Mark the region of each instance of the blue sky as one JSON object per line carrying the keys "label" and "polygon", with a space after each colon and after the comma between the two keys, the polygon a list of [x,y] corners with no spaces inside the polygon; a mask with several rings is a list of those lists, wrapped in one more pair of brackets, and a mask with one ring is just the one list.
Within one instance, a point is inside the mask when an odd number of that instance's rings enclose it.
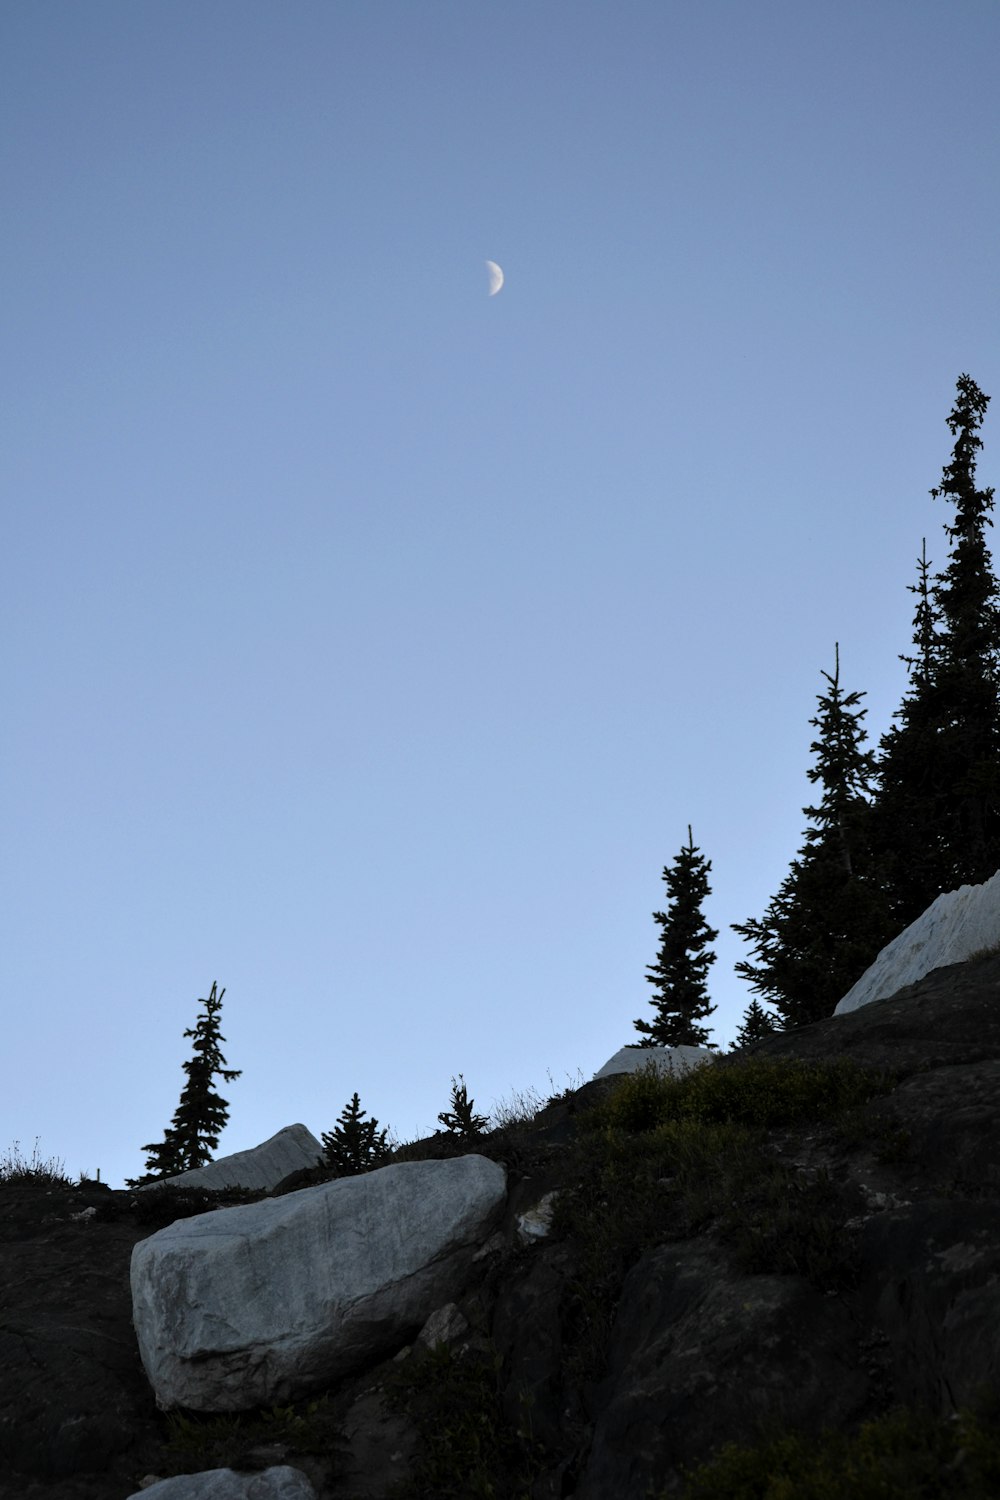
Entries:
{"label": "blue sky", "polygon": [[[948,509],[928,496],[951,452],[945,421],[961,371],[1000,394],[1000,140],[994,107],[1000,16],[995,0],[842,0],[842,4],[553,0],[261,4],[45,0],[0,14],[0,152],[2,315],[3,944],[4,1067],[0,1137],[120,1184],[176,1109],[199,998],[218,980],[233,1083],[221,1152],[246,1148],[293,1121],[328,1130],[352,1093],[402,1140],[430,1130],[461,1070],[478,1105],[593,1074],[651,1012],[644,969],[656,956],[663,870],[692,831],[712,866],[714,1040],[731,1042],[750,995],[732,967],[747,952],[728,924],[761,914],[801,842],[815,698],[839,640],[844,687],[866,691],[872,735],[885,730],[902,694],[920,537],[940,567]],[[985,424],[981,482],[997,480],[1000,434],[994,409]],[[506,286],[489,298],[486,258],[504,267]]]}

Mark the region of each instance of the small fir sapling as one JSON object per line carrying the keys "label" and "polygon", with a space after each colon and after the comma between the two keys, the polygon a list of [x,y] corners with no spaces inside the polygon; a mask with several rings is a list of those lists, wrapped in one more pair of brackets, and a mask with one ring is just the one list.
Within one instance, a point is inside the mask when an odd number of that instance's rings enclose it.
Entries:
{"label": "small fir sapling", "polygon": [[779,1023],[775,1016],[764,1008],[756,998],[752,998],[744,1014],[742,1025],[739,1027],[733,1046],[733,1050],[750,1045],[779,1030]]}
{"label": "small fir sapling", "polygon": [[469,1100],[463,1075],[459,1074],[457,1080],[452,1077],[451,1110],[440,1112],[437,1118],[449,1132],[456,1134],[462,1139],[474,1138],[482,1134],[489,1122],[487,1117],[474,1112],[474,1100]]}
{"label": "small fir sapling", "polygon": [[365,1119],[366,1111],[360,1107],[359,1095],[356,1091],[341,1113],[333,1130],[322,1134],[324,1153],[323,1163],[336,1169],[340,1176],[358,1175],[384,1163],[391,1154],[387,1129],[378,1130],[378,1119]]}

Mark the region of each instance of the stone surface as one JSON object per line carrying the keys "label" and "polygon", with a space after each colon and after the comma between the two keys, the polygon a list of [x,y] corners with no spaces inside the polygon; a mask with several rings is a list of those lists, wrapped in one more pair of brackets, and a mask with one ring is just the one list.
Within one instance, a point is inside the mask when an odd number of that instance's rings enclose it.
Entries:
{"label": "stone surface", "polygon": [[[426,1495],[412,1476],[424,1450],[418,1424],[391,1399],[393,1377],[442,1360],[417,1342],[398,1363],[392,1355],[451,1300],[468,1327],[450,1347],[454,1367],[491,1345],[500,1359],[487,1385],[498,1397],[504,1443],[532,1466],[526,1481],[516,1466],[491,1479],[496,1493],[532,1494],[532,1500],[600,1494],[634,1500],[681,1493],[681,1464],[709,1460],[728,1435],[751,1441],[761,1412],[814,1431],[817,1415],[845,1431],[902,1403],[945,1415],[1000,1379],[1000,955],[939,969],[893,996],[718,1058],[716,1068],[739,1067],[747,1055],[812,1060],[843,1057],[898,1073],[897,1088],[865,1105],[849,1135],[816,1118],[768,1132],[762,1147],[787,1176],[781,1223],[794,1223],[797,1200],[811,1223],[816,1206],[827,1213],[851,1272],[835,1289],[806,1281],[799,1262],[742,1271],[723,1223],[702,1224],[685,1240],[664,1178],[664,1211],[652,1243],[630,1264],[607,1312],[595,1311],[593,1245],[558,1228],[530,1247],[519,1245],[516,1223],[550,1192],[588,1192],[575,1149],[590,1137],[587,1117],[615,1088],[615,1079],[592,1081],[550,1103],[533,1119],[478,1143],[479,1153],[501,1152],[509,1173],[507,1201],[485,1253],[471,1256],[464,1288],[439,1295],[384,1359],[328,1384],[304,1448],[300,1436],[276,1441],[269,1423],[249,1414],[235,1433],[189,1460],[168,1443],[168,1418],[157,1409],[135,1347],[127,1274],[135,1242],[183,1213],[202,1213],[209,1198],[192,1189],[156,1194],[0,1182],[0,1500],[119,1500],[136,1492],[142,1476],[229,1465],[241,1474],[287,1464],[307,1474],[319,1500],[383,1500],[395,1489]],[[582,1363],[596,1322],[609,1317],[607,1354],[596,1369]]]}
{"label": "stone surface", "polygon": [[468,1322],[455,1303],[448,1303],[435,1310],[426,1321],[417,1338],[417,1343],[432,1349],[441,1344],[451,1344],[468,1332]]}
{"label": "stone surface", "polygon": [[294,1124],[284,1128],[257,1147],[228,1155],[199,1168],[143,1185],[137,1191],[166,1186],[215,1190],[236,1187],[269,1191],[293,1173],[314,1168],[323,1154],[323,1146],[303,1124]]}
{"label": "stone surface", "polygon": [[477,1155],[447,1160],[406,1162],[270,1200],[178,1221],[136,1247],[131,1261],[133,1315],[142,1361],[161,1407],[230,1412],[287,1401],[337,1379],[405,1342],[453,1292],[506,1197],[504,1168]]}
{"label": "stone surface", "polygon": [[316,1492],[306,1476],[294,1467],[284,1465],[268,1468],[259,1473],[238,1473],[229,1468],[173,1477],[160,1481],[134,1493],[128,1500],[316,1500]]}
{"label": "stone surface", "polygon": [[621,1048],[593,1077],[597,1080],[620,1074],[634,1072],[653,1063],[660,1073],[680,1073],[715,1058],[717,1054],[708,1048],[692,1046],[660,1047],[626,1047]]}
{"label": "stone surface", "polygon": [[595,1432],[582,1481],[574,1493],[577,1500],[604,1500],[610,1496],[641,1496],[658,1491],[666,1476],[695,1461],[724,1434],[728,1441],[747,1443],[757,1440],[762,1424],[775,1419],[811,1433],[850,1422],[864,1413],[869,1381],[855,1366],[856,1332],[842,1306],[833,1306],[820,1292],[796,1276],[739,1274],[725,1253],[707,1240],[662,1246],[646,1254],[627,1276],[615,1318],[606,1377],[589,1401]]}
{"label": "stone surface", "polygon": [[543,1195],[536,1204],[517,1217],[517,1231],[519,1240],[524,1244],[533,1243],[548,1236],[551,1230],[556,1202],[559,1196],[558,1191],[553,1190]]}
{"label": "stone surface", "polygon": [[1000,871],[982,885],[964,885],[957,890],[941,894],[925,912],[883,949],[869,968],[837,1005],[834,1013],[840,1015],[894,994],[905,986],[915,983],[935,969],[964,961],[976,952],[1000,943],[1000,876]]}
{"label": "stone surface", "polygon": [[119,1478],[119,1495],[127,1493],[126,1456],[157,1440],[156,1411],[138,1356],[126,1293],[129,1262],[133,1246],[148,1231],[129,1222],[98,1223],[81,1213],[118,1195],[92,1184],[80,1189],[28,1182],[0,1182],[0,1493],[6,1493],[4,1481],[18,1474],[10,1493],[23,1494],[29,1481],[56,1486],[69,1485],[75,1476],[110,1472]]}

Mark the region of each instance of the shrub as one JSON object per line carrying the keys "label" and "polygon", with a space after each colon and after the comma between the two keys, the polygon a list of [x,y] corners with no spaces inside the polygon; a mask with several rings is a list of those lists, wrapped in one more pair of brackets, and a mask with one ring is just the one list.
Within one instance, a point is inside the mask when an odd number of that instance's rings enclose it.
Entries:
{"label": "shrub", "polygon": [[258,1446],[277,1444],[294,1453],[332,1454],[342,1443],[339,1426],[333,1420],[330,1398],[326,1394],[318,1399],[246,1413],[205,1415],[170,1413],[167,1418],[168,1439],[164,1451],[164,1466],[174,1475],[218,1468],[240,1467],[248,1451]]}
{"label": "shrub", "polygon": [[67,1176],[63,1162],[54,1157],[44,1162],[39,1154],[39,1138],[36,1138],[30,1160],[26,1160],[22,1155],[19,1141],[15,1141],[0,1158],[0,1183],[30,1183],[53,1186],[74,1186],[72,1180]]}
{"label": "shrub", "polygon": [[445,1344],[419,1351],[391,1372],[386,1383],[386,1395],[395,1408],[405,1411],[418,1430],[421,1452],[411,1477],[393,1490],[394,1500],[530,1500],[532,1478],[538,1471],[538,1452],[525,1423],[516,1431],[504,1419],[501,1378],[502,1362],[494,1350],[454,1350]]}
{"label": "shrub", "polygon": [[709,1123],[733,1122],[756,1127],[776,1127],[808,1118],[824,1117],[857,1105],[896,1086],[896,1075],[864,1069],[848,1058],[822,1062],[749,1056],[700,1065],[678,1077],[658,1074],[654,1063],[624,1077],[610,1098],[592,1112],[591,1123],[596,1128],[611,1126],[633,1133],[649,1130],[670,1120],[689,1119]]}
{"label": "shrub", "polygon": [[826,1432],[819,1438],[788,1434],[747,1449],[728,1444],[712,1461],[691,1470],[686,1477],[681,1500],[846,1500],[911,1500],[918,1496],[953,1497],[965,1500],[992,1500],[1000,1491],[1000,1432],[969,1411],[950,1419],[899,1409],[863,1425],[855,1435]]}

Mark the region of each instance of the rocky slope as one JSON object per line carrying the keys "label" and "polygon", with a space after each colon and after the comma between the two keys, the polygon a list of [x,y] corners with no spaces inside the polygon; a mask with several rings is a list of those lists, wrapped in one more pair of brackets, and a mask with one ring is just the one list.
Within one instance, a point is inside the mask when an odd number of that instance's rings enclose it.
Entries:
{"label": "rocky slope", "polygon": [[[411,1158],[473,1150],[505,1162],[510,1188],[505,1217],[448,1324],[448,1341],[431,1350],[406,1344],[394,1357],[291,1409],[222,1419],[158,1413],[141,1367],[132,1326],[128,1273],[132,1247],[170,1219],[221,1201],[194,1193],[132,1193],[28,1181],[0,1183],[0,1495],[35,1500],[126,1500],[149,1475],[289,1463],[310,1475],[320,1500],[386,1500],[395,1496],[572,1496],[585,1500],[684,1494],[689,1471],[731,1442],[746,1446],[798,1432],[815,1445],[823,1428],[849,1435],[900,1405],[920,1413],[927,1431],[956,1410],[977,1407],[990,1431],[989,1400],[1000,1392],[1000,955],[938,970],[887,1000],[765,1041],[706,1070],[754,1076],[729,1115],[663,1125],[656,1100],[604,1078],[555,1100],[532,1120],[464,1148],[447,1136],[403,1148]],[[774,1070],[842,1059],[881,1074],[878,1092],[836,1111],[819,1071],[792,1112],[774,1107]],[[1000,1494],[980,1478],[992,1461],[988,1444],[947,1450],[948,1494]],[[552,1232],[526,1245],[517,1234],[518,1218],[552,1190],[559,1193]]]}

